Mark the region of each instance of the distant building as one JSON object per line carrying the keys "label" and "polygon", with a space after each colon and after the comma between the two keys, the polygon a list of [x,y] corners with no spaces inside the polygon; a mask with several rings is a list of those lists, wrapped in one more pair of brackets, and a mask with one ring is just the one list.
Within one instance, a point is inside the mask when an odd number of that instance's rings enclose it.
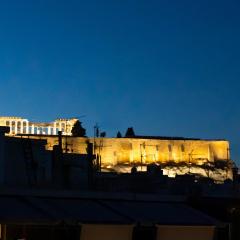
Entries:
{"label": "distant building", "polygon": [[0,126],[6,126],[10,128],[9,136],[10,135],[26,134],[39,135],[57,135],[58,131],[62,131],[63,136],[64,135],[68,135],[69,136],[73,134],[71,132],[74,125],[77,121],[78,119],[74,118],[70,119],[57,119],[54,121],[49,123],[43,122],[37,122],[29,121],[28,119],[20,117],[0,117]]}

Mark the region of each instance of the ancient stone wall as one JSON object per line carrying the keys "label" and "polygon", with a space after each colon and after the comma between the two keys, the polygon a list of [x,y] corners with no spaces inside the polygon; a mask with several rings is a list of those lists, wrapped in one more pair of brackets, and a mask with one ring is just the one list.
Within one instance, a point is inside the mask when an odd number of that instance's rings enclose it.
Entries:
{"label": "ancient stone wall", "polygon": [[[149,139],[127,138],[86,138],[80,137],[62,136],[62,144],[63,150],[72,153],[79,153],[86,154],[87,141],[94,143],[95,154],[100,156],[102,170],[107,171],[130,172],[132,167],[136,166],[138,170],[146,170],[146,165],[153,163],[159,164],[162,166],[164,174],[174,178],[178,174],[183,174],[190,173],[212,178],[217,182],[222,182],[226,179],[232,179],[232,175],[229,148],[229,142],[224,140],[195,140]],[[58,136],[49,136],[30,135],[20,137],[28,137],[38,139],[46,139],[47,141],[46,149],[52,150],[53,146],[58,144]],[[220,162],[220,167],[215,164]]]}
{"label": "ancient stone wall", "polygon": [[[224,140],[169,140],[126,138],[96,138],[68,137],[62,136],[63,150],[67,149],[68,152],[81,153],[86,153],[86,140],[95,144],[95,153],[100,155],[102,158],[102,163],[111,165],[133,163],[141,163],[146,164],[155,162],[158,163],[163,163],[171,161],[176,163],[183,162],[189,162],[201,165],[201,164],[218,160],[222,160],[224,161],[230,159],[229,148],[229,142]],[[58,137],[52,136],[39,136],[35,135],[30,138],[47,139],[47,149],[51,149],[54,145],[58,144]]]}

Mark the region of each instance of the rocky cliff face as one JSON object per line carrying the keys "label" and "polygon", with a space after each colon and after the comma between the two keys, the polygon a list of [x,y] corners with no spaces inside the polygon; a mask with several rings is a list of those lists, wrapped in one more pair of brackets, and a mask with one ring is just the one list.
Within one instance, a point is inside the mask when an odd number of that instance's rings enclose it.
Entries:
{"label": "rocky cliff face", "polygon": [[[231,166],[232,166],[231,162],[228,163],[230,164],[225,164],[225,166],[209,166],[199,165],[175,164],[166,164],[161,167],[163,174],[171,178],[175,178],[177,175],[181,175],[190,174],[195,175],[199,177],[204,177],[213,179],[215,183],[222,183],[226,180],[228,179],[232,180],[233,179],[233,175]],[[117,165],[113,166],[107,165],[109,166],[103,166],[103,170],[106,171],[115,171],[121,173],[130,173],[133,166],[125,165]],[[147,165],[142,166],[138,165],[135,165],[137,171],[147,171]]]}

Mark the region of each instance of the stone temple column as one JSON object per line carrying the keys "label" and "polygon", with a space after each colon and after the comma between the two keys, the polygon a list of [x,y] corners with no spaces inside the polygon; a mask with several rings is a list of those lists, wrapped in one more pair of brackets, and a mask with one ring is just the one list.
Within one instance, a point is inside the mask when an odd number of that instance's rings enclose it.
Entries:
{"label": "stone temple column", "polygon": [[23,134],[23,121],[21,121],[20,134]]}
{"label": "stone temple column", "polygon": [[47,135],[51,135],[51,127],[49,125],[48,128]]}
{"label": "stone temple column", "polygon": [[31,134],[34,134],[34,124],[32,124],[31,127]]}
{"label": "stone temple column", "polygon": [[29,123],[30,122],[26,121],[26,134],[29,134]]}
{"label": "stone temple column", "polygon": [[18,132],[18,121],[15,121],[15,134],[19,133]]}
{"label": "stone temple column", "polygon": [[11,135],[12,131],[12,121],[9,121],[10,133]]}
{"label": "stone temple column", "polygon": [[54,121],[53,134],[56,135],[57,135],[56,123]]}

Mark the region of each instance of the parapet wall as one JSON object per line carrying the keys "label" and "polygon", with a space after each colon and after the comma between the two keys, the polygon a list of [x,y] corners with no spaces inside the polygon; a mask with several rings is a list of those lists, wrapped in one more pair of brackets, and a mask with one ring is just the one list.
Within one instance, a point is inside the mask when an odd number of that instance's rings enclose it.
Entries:
{"label": "parapet wall", "polygon": [[[225,161],[230,160],[229,146],[229,142],[224,140],[171,140],[149,139],[125,138],[95,138],[69,137],[62,136],[63,150],[67,149],[68,152],[79,153],[86,153],[86,140],[94,143],[95,148],[95,153],[101,155],[102,165],[112,165],[121,164],[140,163],[144,164],[155,163],[165,163],[170,161],[178,163],[183,162],[199,164],[200,165],[207,162],[213,162],[218,160]],[[39,136],[35,135],[30,138],[47,139],[47,149],[51,150],[54,145],[58,144],[58,138],[54,136]]]}
{"label": "parapet wall", "polygon": [[[132,167],[135,166],[139,170],[146,170],[147,165],[153,163],[160,164],[163,170],[163,174],[174,178],[176,175],[191,174],[212,178],[216,182],[222,182],[227,179],[232,179],[231,163],[229,149],[229,142],[224,140],[195,140],[151,139],[127,138],[86,138],[80,137],[62,136],[62,147],[64,152],[86,154],[87,141],[92,142],[94,145],[95,153],[100,161],[102,170],[105,171],[130,172]],[[24,135],[22,136],[13,136],[16,137],[27,137],[37,139],[46,139],[47,141],[46,150],[52,150],[54,145],[58,144],[58,136],[34,135]]]}

